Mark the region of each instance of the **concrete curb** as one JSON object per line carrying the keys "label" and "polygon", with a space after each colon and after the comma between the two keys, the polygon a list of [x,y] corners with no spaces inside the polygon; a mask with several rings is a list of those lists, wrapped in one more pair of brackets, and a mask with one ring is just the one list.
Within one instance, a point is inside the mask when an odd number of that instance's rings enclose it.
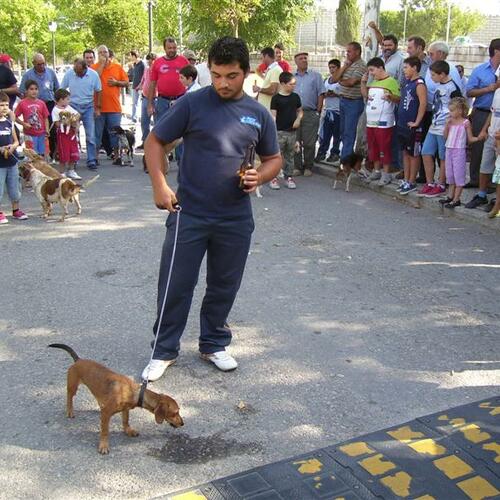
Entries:
{"label": "concrete curb", "polygon": [[[500,218],[492,219],[487,218],[486,213],[480,209],[467,209],[462,206],[452,210],[444,209],[440,203],[438,202],[439,198],[426,198],[418,197],[415,192],[402,197],[396,190],[398,185],[394,183],[383,187],[378,186],[375,182],[369,183],[364,182],[354,175],[351,181],[351,186],[356,186],[360,188],[370,190],[416,209],[425,209],[430,210],[441,216],[448,218],[457,218],[457,219],[478,224],[489,229],[500,232]],[[334,178],[338,169],[332,165],[325,162],[315,163],[313,171],[327,177]],[[476,190],[468,190],[464,197],[467,202],[475,194]],[[337,189],[343,189],[342,183]]]}

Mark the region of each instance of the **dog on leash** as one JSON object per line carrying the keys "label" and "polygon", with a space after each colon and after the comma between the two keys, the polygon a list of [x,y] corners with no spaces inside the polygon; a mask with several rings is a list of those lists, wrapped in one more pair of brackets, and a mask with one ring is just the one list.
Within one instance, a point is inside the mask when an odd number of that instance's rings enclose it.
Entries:
{"label": "dog on leash", "polygon": [[41,172],[45,175],[53,179],[58,179],[63,178],[62,174],[46,162],[44,158],[36,153],[34,150],[27,148],[23,151],[28,160],[20,163],[20,169],[22,164],[27,164]]}
{"label": "dog on leash", "polygon": [[118,145],[115,151],[115,164],[119,164],[121,166],[125,166],[124,157],[125,157],[127,163],[131,166],[133,166],[133,160],[135,141],[135,128],[127,129],[129,130],[124,129],[120,126],[113,126],[112,131],[117,137],[118,141]]}
{"label": "dog on leash", "polygon": [[[129,424],[129,411],[139,406],[139,397],[141,385],[126,376],[117,373],[94,361],[80,358],[72,348],[64,344],[55,343],[47,347],[62,349],[69,353],[74,360],[74,364],[67,371],[67,391],[66,414],[67,418],[74,418],[73,399],[80,384],[86,385],[97,401],[101,410],[101,424],[98,451],[102,454],[109,454],[109,423],[112,416],[117,413],[122,412],[123,430],[128,437],[135,437],[139,435]],[[154,414],[156,423],[160,424],[165,421],[175,428],[182,427],[184,423],[179,411],[179,407],[176,401],[168,395],[156,393],[145,388],[142,407]]]}
{"label": "dog on leash", "polygon": [[64,223],[65,217],[69,214],[68,207],[69,202],[74,202],[77,208],[76,212],[77,216],[81,214],[81,206],[79,196],[81,191],[95,182],[99,178],[99,174],[82,185],[68,178],[64,178],[52,179],[35,168],[25,163],[22,167],[21,173],[24,179],[30,181],[36,196],[40,202],[42,207],[43,213],[42,217],[45,218],[52,214],[52,204],[56,202],[60,203],[62,210],[62,215],[60,221]]}
{"label": "dog on leash", "polygon": [[361,168],[363,158],[360,154],[353,153],[344,159],[337,172],[332,186],[336,190],[337,183],[341,181],[345,182],[345,191],[348,192],[350,191],[350,185],[351,179],[354,173],[358,173]]}

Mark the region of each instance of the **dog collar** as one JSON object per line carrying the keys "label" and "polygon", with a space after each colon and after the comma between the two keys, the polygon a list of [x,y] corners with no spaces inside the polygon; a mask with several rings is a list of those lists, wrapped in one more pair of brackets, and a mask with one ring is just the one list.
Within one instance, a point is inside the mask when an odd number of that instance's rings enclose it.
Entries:
{"label": "dog collar", "polygon": [[137,406],[142,408],[143,407],[144,397],[145,392],[148,382],[147,380],[143,380],[140,390],[138,399],[138,403]]}

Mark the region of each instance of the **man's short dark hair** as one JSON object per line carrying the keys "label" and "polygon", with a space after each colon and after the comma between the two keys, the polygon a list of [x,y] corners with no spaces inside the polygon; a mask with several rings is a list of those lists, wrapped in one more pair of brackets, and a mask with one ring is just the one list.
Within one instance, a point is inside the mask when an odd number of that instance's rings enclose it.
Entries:
{"label": "man's short dark hair", "polygon": [[165,47],[167,43],[175,43],[176,45],[176,41],[175,38],[168,36],[170,37],[166,37],[163,41],[163,47]]}
{"label": "man's short dark hair", "polygon": [[240,38],[236,38],[227,36],[218,39],[213,43],[209,51],[208,58],[208,63],[210,67],[212,64],[223,65],[227,65],[235,63],[238,63],[240,67],[246,74],[250,69],[250,60],[248,48],[245,42]]}
{"label": "man's short dark hair", "polygon": [[62,88],[59,88],[54,94],[55,101],[58,102],[58,101],[67,97],[70,96],[70,92],[66,89]]}
{"label": "man's short dark hair", "polygon": [[383,60],[379,57],[374,57],[367,62],[367,67],[373,67],[385,69],[385,65]]}
{"label": "man's short dark hair", "polygon": [[383,41],[387,41],[388,40],[392,41],[395,45],[397,48],[398,44],[398,40],[395,35],[391,34],[388,34],[383,36]]}
{"label": "man's short dark hair", "polygon": [[286,50],[284,49],[284,45],[280,42],[279,42],[274,45],[274,49],[278,49],[282,51]]}
{"label": "man's short dark hair", "polygon": [[340,64],[341,66],[340,60],[334,58],[334,59],[329,60],[328,63],[329,67],[331,65],[336,65],[334,66],[340,67]]}
{"label": "man's short dark hair", "polygon": [[84,49],[83,55],[85,58],[85,54],[92,54],[95,59],[95,54],[94,50],[90,49],[86,49],[85,51]]}
{"label": "man's short dark hair", "polygon": [[430,65],[430,70],[435,73],[438,74],[444,74],[449,75],[450,69],[450,68],[449,64],[445,61],[436,61]]}
{"label": "man's short dark hair", "polygon": [[421,65],[421,61],[418,57],[415,56],[411,57],[405,58],[403,62],[408,65],[414,68],[416,68],[417,71],[420,72],[422,64]]}
{"label": "man's short dark hair", "polygon": [[418,36],[412,36],[408,38],[407,42],[413,41],[413,42],[416,46],[421,47],[422,50],[424,50],[426,46],[426,43],[424,39]]}
{"label": "man's short dark hair", "polygon": [[155,60],[156,58],[156,54],[151,52],[152,53],[148,53],[145,58],[149,61],[150,60]]}
{"label": "man's short dark hair", "polygon": [[137,58],[139,57],[138,54],[139,53],[134,50],[133,50],[129,52],[129,55],[134,57]]}
{"label": "man's short dark hair", "polygon": [[260,51],[262,56],[267,56],[274,60],[275,56],[275,52],[273,48],[271,47],[266,47]]}
{"label": "man's short dark hair", "polygon": [[192,78],[193,81],[197,79],[198,73],[196,69],[193,65],[186,65],[180,69],[179,73],[185,77],[186,78]]}
{"label": "man's short dark hair", "polygon": [[0,91],[0,102],[10,102],[9,96],[4,92],[2,91]]}
{"label": "man's short dark hair", "polygon": [[30,79],[25,82],[25,89],[28,90],[31,86],[35,86],[38,90],[39,86],[38,83],[34,80]]}
{"label": "man's short dark hair", "polygon": [[353,47],[355,50],[361,54],[362,50],[362,49],[361,45],[357,42],[356,41],[352,41],[347,45]]}
{"label": "man's short dark hair", "polygon": [[279,83],[284,84],[286,84],[290,82],[294,77],[294,76],[292,73],[288,72],[281,72],[279,76]]}
{"label": "man's short dark hair", "polygon": [[500,50],[500,38],[495,38],[497,39],[492,39],[489,46],[489,54],[490,58],[493,58],[495,54],[495,50]]}

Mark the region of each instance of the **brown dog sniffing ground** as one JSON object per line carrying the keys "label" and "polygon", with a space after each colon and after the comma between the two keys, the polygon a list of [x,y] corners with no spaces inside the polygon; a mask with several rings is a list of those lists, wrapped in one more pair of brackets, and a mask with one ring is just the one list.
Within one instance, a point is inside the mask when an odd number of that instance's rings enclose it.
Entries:
{"label": "brown dog sniffing ground", "polygon": [[[74,418],[73,399],[80,383],[86,385],[97,401],[101,410],[101,424],[99,445],[98,449],[101,454],[109,454],[109,423],[112,415],[121,411],[122,417],[123,430],[127,436],[132,437],[138,436],[138,432],[131,428],[129,424],[129,410],[137,408],[141,386],[128,377],[114,372],[102,365],[94,361],[80,358],[72,348],[64,344],[51,344],[47,347],[63,349],[69,353],[75,362],[67,371],[67,397],[66,414],[68,418]],[[167,395],[161,394],[145,389],[142,408],[154,413],[156,422],[160,424],[165,421],[175,428],[185,425],[179,413],[179,407],[175,400]]]}

